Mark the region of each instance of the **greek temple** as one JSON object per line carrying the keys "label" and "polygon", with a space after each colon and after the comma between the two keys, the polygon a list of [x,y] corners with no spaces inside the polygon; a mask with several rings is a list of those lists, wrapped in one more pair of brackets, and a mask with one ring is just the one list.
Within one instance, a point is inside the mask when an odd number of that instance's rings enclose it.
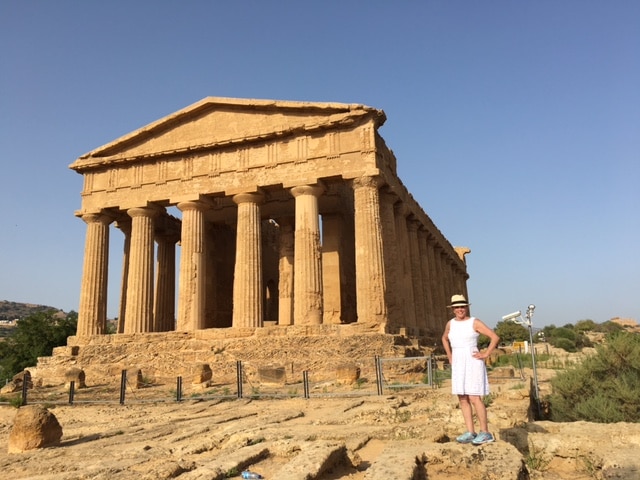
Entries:
{"label": "greek temple", "polygon": [[[69,167],[83,176],[81,207],[75,214],[87,224],[78,316],[77,337],[106,334],[108,277],[121,278],[117,333],[122,334],[198,330],[365,323],[377,324],[382,332],[421,336],[441,331],[448,317],[447,306],[451,294],[467,294],[466,247],[453,248],[398,178],[396,158],[378,132],[387,117],[382,110],[357,104],[323,103],[208,97],[79,157]],[[109,271],[110,241],[122,243],[121,271]]]}

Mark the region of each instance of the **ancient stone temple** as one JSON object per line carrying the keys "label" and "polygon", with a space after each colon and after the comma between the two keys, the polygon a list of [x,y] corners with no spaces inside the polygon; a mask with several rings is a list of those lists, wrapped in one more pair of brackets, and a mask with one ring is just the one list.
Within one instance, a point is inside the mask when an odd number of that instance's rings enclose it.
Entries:
{"label": "ancient stone temple", "polygon": [[[464,257],[469,249],[452,247],[397,177],[396,158],[377,131],[386,119],[384,112],[364,105],[240,99],[209,97],[79,157],[70,167],[83,176],[82,206],[75,214],[87,224],[77,337],[106,333],[108,274],[122,277],[118,333],[128,334],[248,327],[369,323],[378,324],[382,333],[401,333],[418,336],[441,331],[447,316],[446,306],[452,293],[466,293],[467,272]],[[115,239],[123,244],[123,260],[120,272],[108,272],[109,242]]]}

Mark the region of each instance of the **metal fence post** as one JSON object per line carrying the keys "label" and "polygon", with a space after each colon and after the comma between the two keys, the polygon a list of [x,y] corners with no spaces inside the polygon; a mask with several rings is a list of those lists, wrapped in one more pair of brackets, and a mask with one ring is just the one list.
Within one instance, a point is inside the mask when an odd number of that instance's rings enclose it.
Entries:
{"label": "metal fence post", "polygon": [[177,377],[176,392],[176,401],[179,402],[182,400],[182,377],[180,376]]}
{"label": "metal fence post", "polygon": [[72,380],[70,383],[69,392],[69,399],[68,403],[71,405],[73,405],[74,397],[75,383],[76,382]]}
{"label": "metal fence post", "polygon": [[126,370],[122,370],[121,375],[120,396],[120,404],[123,405],[125,404],[125,394],[126,390],[127,374]]}
{"label": "metal fence post", "polygon": [[375,358],[375,365],[376,377],[377,391],[378,395],[383,395],[382,377],[382,373],[381,362],[380,357],[376,355]]}
{"label": "metal fence post", "polygon": [[30,382],[31,375],[26,370],[23,375],[22,390],[22,398],[21,405],[23,406],[27,405],[27,399],[28,385]]}
{"label": "metal fence post", "polygon": [[309,388],[309,384],[308,371],[306,370],[304,371],[303,372],[303,384],[304,398],[308,399],[309,398],[310,398]]}
{"label": "metal fence post", "polygon": [[243,371],[242,367],[242,363],[241,361],[237,361],[237,396],[239,399],[243,397],[242,384]]}

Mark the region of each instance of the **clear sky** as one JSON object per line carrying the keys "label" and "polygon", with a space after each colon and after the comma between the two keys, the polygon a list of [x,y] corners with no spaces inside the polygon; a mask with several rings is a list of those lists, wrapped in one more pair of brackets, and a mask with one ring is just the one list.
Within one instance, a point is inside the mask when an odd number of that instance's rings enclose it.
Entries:
{"label": "clear sky", "polygon": [[[400,178],[452,245],[472,248],[467,258],[471,312],[492,326],[504,315],[535,303],[534,325],[562,325],[589,318],[599,323],[617,316],[640,320],[640,1],[540,0],[534,2],[429,0],[219,1],[113,1],[105,2],[0,0],[0,202],[4,206],[0,239],[0,300],[45,304],[69,311],[78,309],[86,224],[73,215],[81,204],[82,177],[67,167],[79,156],[208,96],[359,103],[384,110],[388,120],[379,131],[397,157]],[[117,230],[111,233],[112,254],[108,315],[117,316],[120,240]]]}

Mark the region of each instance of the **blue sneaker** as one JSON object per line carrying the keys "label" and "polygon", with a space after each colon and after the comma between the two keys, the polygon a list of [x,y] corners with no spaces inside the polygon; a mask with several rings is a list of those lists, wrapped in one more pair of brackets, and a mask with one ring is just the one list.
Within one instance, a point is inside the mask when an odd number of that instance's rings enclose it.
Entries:
{"label": "blue sneaker", "polygon": [[457,437],[456,440],[459,443],[465,444],[472,443],[476,437],[476,434],[471,432],[467,432]]}
{"label": "blue sneaker", "polygon": [[494,436],[491,433],[487,432],[481,432],[470,442],[474,445],[479,445],[494,442],[495,440]]}

